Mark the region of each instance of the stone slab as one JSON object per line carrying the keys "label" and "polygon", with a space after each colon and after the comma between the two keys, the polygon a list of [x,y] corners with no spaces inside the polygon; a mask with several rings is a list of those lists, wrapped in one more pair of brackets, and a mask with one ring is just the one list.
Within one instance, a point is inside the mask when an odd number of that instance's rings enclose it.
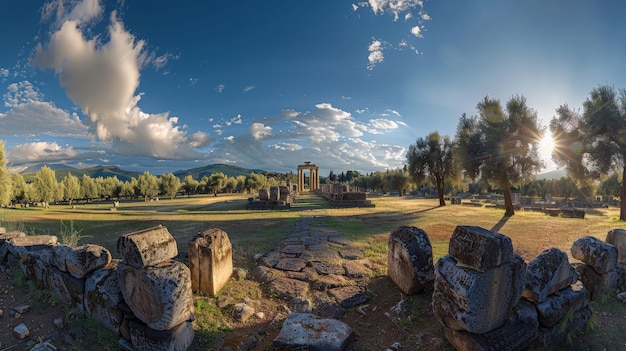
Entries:
{"label": "stone slab", "polygon": [[283,271],[263,266],[257,266],[250,273],[252,278],[256,281],[262,283],[268,283],[276,279],[285,277],[285,273]]}
{"label": "stone slab", "polygon": [[573,257],[591,266],[597,273],[602,274],[606,273],[613,269],[617,263],[618,253],[616,247],[591,236],[585,236],[575,241],[570,249]]}
{"label": "stone slab", "polygon": [[606,238],[605,242],[612,245],[616,247],[618,252],[618,257],[617,262],[622,264],[626,264],[626,229],[614,229],[609,231]]}
{"label": "stone slab", "polygon": [[318,274],[322,274],[327,275],[333,274],[342,275],[344,272],[344,268],[338,265],[323,261],[311,261],[310,263],[312,267],[316,270]]}
{"label": "stone slab", "polygon": [[272,346],[278,349],[298,350],[303,349],[313,351],[341,351],[345,349],[354,336],[354,331],[346,324],[335,319],[324,319],[310,313],[291,313],[284,322],[280,332],[273,341]]}
{"label": "stone slab", "polygon": [[551,248],[543,252],[527,265],[526,286],[523,292],[523,296],[530,301],[537,303],[543,302],[548,296],[557,292],[575,283],[578,279],[578,274],[572,265],[568,262],[568,257],[566,253],[556,248]]}
{"label": "stone slab", "polygon": [[557,294],[551,295],[544,301],[536,305],[539,323],[543,327],[549,328],[562,321],[570,311],[577,311],[585,307],[589,304],[589,295],[587,290],[581,281],[562,290]]}
{"label": "stone slab", "polygon": [[345,287],[334,288],[329,290],[328,291],[329,296],[333,297],[341,307],[345,308],[349,308],[357,306],[363,304],[367,303],[370,299],[369,294],[360,288],[356,286],[347,286]]}
{"label": "stone slab", "polygon": [[305,250],[306,249],[305,245],[285,245],[285,246],[281,248],[280,252],[286,254],[299,254]]}
{"label": "stone slab", "polygon": [[391,232],[388,241],[389,248],[387,257],[388,267],[388,275],[395,284],[407,295],[416,294],[432,287],[434,280],[434,271],[432,249],[427,233],[420,228],[407,226],[402,226]]}
{"label": "stone slab", "polygon": [[283,258],[276,264],[277,265],[273,268],[287,271],[291,271],[298,272],[300,271],[307,266],[307,261],[299,258]]}
{"label": "stone slab", "polygon": [[345,270],[345,274],[347,277],[356,278],[367,277],[372,275],[372,271],[361,263],[357,261],[346,261],[343,265]]}
{"label": "stone slab", "polygon": [[476,226],[457,226],[449,242],[449,255],[455,258],[457,262],[482,271],[499,266],[504,263],[509,262],[514,259],[514,253],[511,239],[505,235]]}
{"label": "stone slab", "polygon": [[274,295],[281,299],[283,298],[290,299],[294,298],[305,297],[308,292],[309,288],[309,284],[305,282],[299,280],[287,278],[277,278],[269,283],[268,286],[270,294]]}

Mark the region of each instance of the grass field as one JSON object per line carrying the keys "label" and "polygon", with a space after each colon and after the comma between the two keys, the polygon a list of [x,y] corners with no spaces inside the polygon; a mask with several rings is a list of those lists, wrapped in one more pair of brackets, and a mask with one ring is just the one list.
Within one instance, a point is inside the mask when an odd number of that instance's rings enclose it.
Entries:
{"label": "grass field", "polygon": [[[220,228],[227,233],[233,245],[234,266],[249,268],[254,264],[252,255],[270,250],[281,240],[294,232],[296,220],[304,216],[316,216],[316,221],[340,232],[354,242],[374,264],[386,268],[388,236],[390,232],[402,225],[416,226],[424,230],[430,237],[435,261],[448,253],[448,241],[457,225],[479,226],[511,236],[516,253],[529,262],[545,249],[556,247],[568,253],[573,241],[582,236],[591,235],[603,240],[609,230],[626,226],[619,218],[619,208],[588,209],[584,219],[552,217],[542,213],[518,211],[513,217],[503,217],[504,210],[483,205],[479,207],[459,205],[438,206],[438,200],[383,196],[370,198],[376,206],[372,208],[359,208],[339,209],[331,208],[325,200],[315,195],[301,195],[290,210],[274,211],[246,211],[247,194],[183,197],[150,202],[139,201],[122,201],[119,208],[113,210],[113,201],[78,205],[73,208],[67,205],[53,205],[48,209],[37,207],[18,209],[0,209],[0,226],[25,231],[28,235],[41,234],[58,235],[61,242],[68,227],[77,232],[80,238],[78,244],[93,243],[105,246],[117,257],[116,243],[120,235],[160,224],[166,226],[177,241],[180,252],[184,253],[190,240],[196,233],[211,228]],[[219,320],[229,318],[211,310],[211,304],[203,307],[200,303],[197,307],[198,326],[203,323],[205,332],[197,335],[198,342],[212,339],[212,335],[223,335],[227,329]],[[613,350],[605,347],[622,338],[623,329],[600,328],[586,341],[587,345]],[[611,313],[621,321],[626,309],[613,297],[607,297],[593,307],[602,313],[608,313],[605,323],[610,324]],[[224,296],[245,290],[247,294],[260,295],[259,287],[244,280],[224,289],[220,295]],[[383,277],[386,273],[384,268],[375,274]]]}

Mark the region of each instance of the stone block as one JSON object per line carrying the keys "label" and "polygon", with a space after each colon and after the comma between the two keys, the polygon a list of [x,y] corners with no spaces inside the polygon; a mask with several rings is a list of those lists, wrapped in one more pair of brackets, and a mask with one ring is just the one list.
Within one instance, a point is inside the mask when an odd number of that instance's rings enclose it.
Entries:
{"label": "stone block", "polygon": [[435,266],[435,277],[433,299],[433,310],[435,315],[444,326],[454,330],[464,330],[471,333],[480,334],[488,332],[497,328],[504,324],[508,314],[517,303],[525,286],[526,270],[526,265],[522,258],[516,255],[508,262],[484,272],[478,271],[457,265],[457,261],[449,255],[440,259]]}
{"label": "stone block", "polygon": [[49,247],[57,245],[57,237],[50,235],[37,235],[33,236],[22,236],[13,238],[6,241],[8,252],[14,255],[15,257],[22,258],[26,256],[28,252],[32,252],[44,250]]}
{"label": "stone block", "polygon": [[289,299],[302,297],[306,297],[309,290],[309,284],[305,282],[299,280],[287,278],[278,278],[271,281],[268,285],[268,289],[270,294],[282,299]]}
{"label": "stone block", "polygon": [[333,319],[324,319],[309,313],[291,313],[284,322],[280,332],[273,341],[272,346],[278,349],[298,350],[303,349],[314,351],[340,351],[345,350],[348,344],[354,336],[354,331],[346,324],[340,321]]}
{"label": "stone block", "polygon": [[155,227],[123,235],[118,239],[117,246],[117,250],[125,264],[129,265],[136,268],[142,268],[156,265],[173,258],[178,255],[176,241],[165,227],[160,225]]}
{"label": "stone block", "polygon": [[618,255],[616,247],[610,244],[608,244],[594,237],[586,236],[575,241],[570,249],[573,257],[591,266],[597,273],[602,274],[607,273],[615,267]]}
{"label": "stone block", "polygon": [[367,303],[370,299],[369,294],[361,288],[354,286],[347,286],[343,287],[333,288],[328,291],[328,295],[335,299],[340,306],[344,308],[349,308],[357,306],[363,304]]}
{"label": "stone block", "polygon": [[104,267],[111,263],[112,258],[110,252],[103,246],[91,244],[87,244],[80,247],[75,248],[66,252],[66,267],[68,272],[77,278],[83,278],[96,270]]}
{"label": "stone block", "polygon": [[581,263],[583,264],[574,264],[575,269],[576,269],[580,276],[580,279],[588,291],[590,300],[594,301],[600,296],[605,293],[610,289],[613,279],[613,274],[610,272],[603,274],[597,273],[595,269],[591,266],[587,264]]}
{"label": "stone block", "polygon": [[617,262],[619,263],[626,264],[626,229],[615,229],[608,231],[606,239],[606,243],[610,244],[616,247],[618,252],[618,257]]}
{"label": "stone block", "polygon": [[194,337],[194,330],[191,321],[186,321],[170,329],[161,331],[152,329],[144,324],[137,321],[129,321],[129,328],[130,338],[134,351],[149,351],[160,350],[183,351],[189,349]]}
{"label": "stone block", "polygon": [[539,323],[543,327],[549,328],[562,321],[570,311],[577,311],[585,307],[589,304],[589,295],[587,290],[581,282],[576,283],[562,290],[557,294],[551,295],[545,300],[535,306],[537,310]]}
{"label": "stone block", "polygon": [[119,305],[124,301],[121,291],[117,272],[115,271],[119,262],[114,261],[107,266],[94,271],[85,281],[85,290],[84,299],[85,313],[114,333],[119,334],[119,329],[124,317],[124,313]]}
{"label": "stone block", "polygon": [[449,247],[449,255],[455,258],[458,263],[482,271],[499,266],[514,259],[514,253],[512,243],[510,238],[502,234],[485,229],[481,227],[473,226],[457,226],[450,240]]}
{"label": "stone block", "polygon": [[617,263],[615,268],[611,272],[611,281],[609,284],[610,288],[614,288],[622,291],[626,291],[626,264]]}
{"label": "stone block", "polygon": [[529,347],[530,350],[547,349],[561,349],[566,342],[567,335],[573,332],[583,329],[586,325],[593,312],[591,305],[587,305],[587,306],[573,313],[573,314],[569,320],[563,320],[553,326],[548,328],[539,326],[537,337]]}
{"label": "stone block", "polygon": [[227,234],[220,229],[212,228],[197,235],[190,241],[188,254],[189,256],[189,265],[191,273],[191,282],[193,291],[199,291],[214,296],[218,293],[230,278],[233,272],[232,253],[232,246]]}
{"label": "stone block", "polygon": [[60,270],[66,273],[67,269],[66,262],[65,263],[67,253],[73,249],[67,245],[56,245],[51,250],[52,255],[51,258],[51,264]]}
{"label": "stone block", "polygon": [[537,303],[541,303],[550,295],[575,283],[578,279],[578,274],[572,265],[568,262],[568,257],[566,253],[556,248],[551,248],[543,252],[527,265],[526,286],[523,292],[523,296],[530,301]]}
{"label": "stone block", "polygon": [[297,258],[283,258],[276,264],[275,268],[281,270],[298,272],[300,271],[307,266],[307,262],[303,259]]}
{"label": "stone block", "polygon": [[427,233],[418,227],[401,226],[391,233],[388,240],[388,274],[390,278],[404,293],[409,295],[421,292],[432,287],[434,279],[434,269],[432,252],[432,248]]}
{"label": "stone block", "polygon": [[282,271],[277,269],[270,268],[263,266],[256,266],[251,272],[251,277],[256,281],[262,283],[268,283],[278,278],[284,278],[286,274]]}
{"label": "stone block", "polygon": [[467,351],[510,351],[525,350],[536,338],[538,331],[537,315],[535,309],[531,303],[522,300],[511,312],[503,325],[491,331],[481,334],[476,334],[465,331],[459,331],[444,327],[444,335],[455,349]]}
{"label": "stone block", "polygon": [[157,266],[138,268],[128,265],[123,261],[118,264],[117,272],[123,299],[135,316],[154,330],[166,331],[183,322],[192,319],[194,309],[189,268],[183,263],[176,261],[169,261]]}
{"label": "stone block", "polygon": [[[5,232],[0,232],[0,244],[1,244],[10,239],[18,237],[24,237],[27,235],[23,232],[19,231],[13,231],[9,232],[3,231]],[[2,227],[0,227],[0,229],[5,229]]]}
{"label": "stone block", "polygon": [[85,280],[76,278],[67,272],[63,272],[54,267],[50,267],[47,284],[48,288],[58,296],[61,302],[74,307],[84,313],[84,302]]}

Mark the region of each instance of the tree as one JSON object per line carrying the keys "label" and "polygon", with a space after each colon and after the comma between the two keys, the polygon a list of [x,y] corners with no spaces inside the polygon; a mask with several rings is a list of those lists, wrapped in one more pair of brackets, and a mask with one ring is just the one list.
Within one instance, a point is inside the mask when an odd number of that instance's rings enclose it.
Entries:
{"label": "tree", "polygon": [[196,180],[194,180],[192,175],[186,175],[181,185],[183,191],[187,194],[188,198],[191,194],[196,192],[199,186],[199,182]]}
{"label": "tree", "polygon": [[207,185],[209,187],[212,189],[214,195],[217,196],[217,193],[224,187],[226,180],[226,176],[221,172],[217,172],[210,175]]}
{"label": "tree", "polygon": [[444,196],[446,181],[456,175],[456,164],[453,159],[453,143],[447,135],[442,137],[437,131],[433,131],[425,138],[419,138],[414,145],[410,145],[406,155],[408,163],[408,171],[410,176],[417,184],[421,184],[428,178],[436,188],[438,193],[440,206],[445,206],[445,201]]}
{"label": "tree", "polygon": [[399,196],[403,196],[409,184],[410,180],[409,174],[402,169],[397,169],[389,173],[387,177],[388,182],[388,186],[390,190],[398,190]]}
{"label": "tree", "polygon": [[168,196],[172,199],[181,188],[181,180],[172,173],[168,174],[163,174],[160,178],[161,187],[163,195]]}
{"label": "tree", "polygon": [[4,151],[5,145],[5,141],[0,141],[0,206],[6,206],[10,204],[12,197],[13,192],[12,189],[12,181],[10,176],[6,167],[5,153]]}
{"label": "tree", "polygon": [[83,196],[87,199],[87,202],[90,202],[91,200],[100,196],[98,185],[97,185],[95,180],[88,175],[83,173],[81,180],[81,192]]}
{"label": "tree", "polygon": [[25,203],[28,198],[28,188],[23,176],[18,173],[12,176],[12,180],[13,198],[19,203]]}
{"label": "tree", "polygon": [[267,178],[262,174],[257,174],[253,172],[248,177],[246,182],[248,187],[249,187],[251,192],[255,193],[260,189],[266,188],[267,184]]}
{"label": "tree", "polygon": [[514,210],[512,202],[511,186],[519,184],[523,180],[530,178],[543,167],[537,150],[545,128],[540,126],[536,111],[528,107],[524,96],[516,95],[509,100],[504,111],[499,100],[487,96],[477,104],[478,116],[468,118],[464,113],[458,124],[456,136],[460,163],[462,168],[466,171],[466,175],[473,179],[480,175],[502,189],[505,202],[505,216],[514,216]]}
{"label": "tree", "polygon": [[564,105],[557,109],[557,116],[551,120],[550,126],[555,142],[553,157],[556,164],[565,167],[568,175],[578,181],[585,179],[596,179],[601,175],[613,172],[621,173],[620,208],[620,220],[626,220],[626,93],[624,89],[619,90],[619,95],[612,87],[605,85],[593,89],[583,105],[583,111],[582,115]]}
{"label": "tree", "polygon": [[141,175],[139,176],[137,185],[139,190],[140,194],[144,196],[144,200],[146,201],[150,198],[154,198],[158,196],[159,192],[159,183],[157,177],[153,175],[148,171],[146,171]]}
{"label": "tree", "polygon": [[70,173],[64,177],[62,182],[64,191],[64,198],[68,200],[71,207],[72,201],[76,199],[81,199],[81,188],[80,181],[78,177],[74,176]]}
{"label": "tree", "polygon": [[34,184],[38,200],[44,202],[45,207],[48,208],[50,202],[54,201],[57,194],[57,189],[58,185],[55,174],[54,170],[44,165],[36,174]]}

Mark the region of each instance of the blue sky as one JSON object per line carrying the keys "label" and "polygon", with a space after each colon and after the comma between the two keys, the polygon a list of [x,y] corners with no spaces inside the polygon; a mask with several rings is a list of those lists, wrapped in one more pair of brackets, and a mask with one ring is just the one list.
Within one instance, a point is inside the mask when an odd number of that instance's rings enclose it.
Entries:
{"label": "blue sky", "polygon": [[[368,2],[328,1],[150,1],[60,0],[47,2],[25,1],[4,2],[0,17],[0,96],[0,140],[5,140],[9,165],[17,169],[34,163],[65,163],[79,168],[102,164],[158,174],[216,163],[287,172],[307,160],[319,165],[321,174],[349,170],[368,172],[403,166],[407,147],[434,130],[453,136],[461,113],[475,114],[475,104],[487,94],[505,103],[512,95],[522,94],[546,126],[561,103],[578,109],[594,87],[605,84],[626,89],[626,22],[621,19],[626,7],[623,1],[543,0],[453,0],[372,0]],[[550,169],[548,148],[541,152]]]}

